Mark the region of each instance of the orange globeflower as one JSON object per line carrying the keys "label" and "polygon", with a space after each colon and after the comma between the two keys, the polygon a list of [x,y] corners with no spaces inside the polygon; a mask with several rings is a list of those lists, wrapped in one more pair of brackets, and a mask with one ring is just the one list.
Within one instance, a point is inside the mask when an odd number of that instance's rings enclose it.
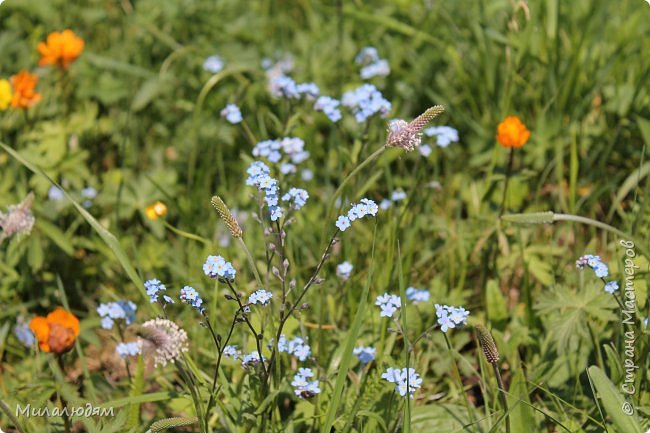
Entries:
{"label": "orange globeflower", "polygon": [[34,90],[38,81],[38,77],[34,74],[32,74],[25,70],[21,70],[18,74],[11,76],[11,83],[13,87],[13,94],[11,102],[11,106],[15,108],[28,108],[38,103],[41,99],[41,95]]}
{"label": "orange globeflower", "polygon": [[65,309],[59,307],[48,314],[47,317],[37,316],[32,319],[29,326],[38,340],[40,349],[45,352],[53,352],[59,354],[65,353],[71,349],[80,331],[79,320]]}
{"label": "orange globeflower", "polygon": [[84,41],[75,35],[75,33],[68,29],[61,32],[53,32],[48,35],[46,42],[42,42],[38,44],[37,49],[41,56],[39,62],[39,66],[48,65],[56,65],[64,69],[68,68],[71,62],[75,61],[79,56],[83,50],[84,46]]}
{"label": "orange globeflower", "polygon": [[530,135],[530,132],[517,116],[507,116],[498,126],[497,135],[497,139],[500,145],[507,147],[518,148],[524,145],[527,141]]}
{"label": "orange globeflower", "polygon": [[160,201],[156,201],[156,202],[150,205],[145,208],[145,213],[148,219],[152,220],[156,220],[161,217],[164,217],[167,213],[167,208],[164,203]]}

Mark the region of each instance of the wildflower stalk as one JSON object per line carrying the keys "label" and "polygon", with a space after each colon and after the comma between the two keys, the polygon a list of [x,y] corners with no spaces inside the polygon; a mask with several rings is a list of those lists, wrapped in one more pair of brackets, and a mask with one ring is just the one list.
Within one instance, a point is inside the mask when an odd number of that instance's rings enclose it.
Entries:
{"label": "wildflower stalk", "polygon": [[499,217],[500,217],[504,214],[508,187],[513,165],[514,157],[514,148],[511,146],[510,150],[508,163],[506,171],[506,175],[503,192],[502,198],[500,206]]}
{"label": "wildflower stalk", "polygon": [[[285,309],[285,303],[281,304],[280,315],[280,320],[270,358],[268,367],[270,372],[275,362],[278,350],[277,345],[283,330],[284,326],[291,315],[298,307],[302,299],[311,286],[316,282],[319,274],[328,256],[330,250],[334,243],[339,230],[337,229],[330,239],[326,248],[325,249],[317,266],[294,303],[286,312]],[[268,374],[266,379],[269,379]]]}
{"label": "wildflower stalk", "polygon": [[[205,416],[206,424],[209,417],[209,414],[213,405],[215,401],[215,395],[216,385],[218,378],[218,374],[220,366],[223,356],[224,348],[228,345],[236,324],[238,316],[241,310],[238,310],[233,317],[233,321],[232,322],[227,336],[224,342],[222,347],[218,348],[218,354],[214,372],[213,377],[209,400],[206,409]],[[206,319],[207,322],[207,316]]]}
{"label": "wildflower stalk", "polygon": [[633,236],[605,223],[586,217],[568,214],[555,213],[551,211],[539,212],[528,213],[510,214],[502,215],[500,219],[519,224],[551,224],[557,221],[567,221],[580,223],[593,226],[613,233],[623,238],[632,240],[635,244],[635,248],[639,250],[646,258],[650,259],[650,252],[643,247],[643,242],[638,242]]}
{"label": "wildflower stalk", "polygon": [[498,365],[499,355],[497,347],[491,334],[487,328],[482,325],[478,325],[476,328],[479,343],[486,359],[492,366],[496,377],[499,390],[499,396],[504,413],[506,425],[506,433],[510,433],[510,425],[509,412],[505,388]]}
{"label": "wildflower stalk", "polygon": [[[262,349],[260,335],[255,329],[246,314],[242,314],[241,318],[242,317],[252,333],[256,341],[257,350],[261,361],[262,355]],[[226,283],[232,293],[234,298],[238,304],[240,311],[244,311],[245,306],[241,302],[240,296],[236,291],[232,285],[230,281],[226,280]],[[264,376],[264,382],[265,382],[271,367],[269,367],[268,371],[263,362],[260,362]]]}
{"label": "wildflower stalk", "polygon": [[[60,391],[58,391],[58,396],[61,404],[62,410],[61,412],[64,423],[64,429],[66,433],[71,433],[71,426],[67,408],[67,402]],[[65,373],[63,359],[62,354],[57,354],[56,358],[59,368],[64,375]]]}
{"label": "wildflower stalk", "polygon": [[20,433],[26,433],[12,411],[2,399],[0,399],[0,409],[10,420],[18,431]]}
{"label": "wildflower stalk", "polygon": [[230,210],[224,202],[219,196],[213,196],[211,199],[211,203],[220,218],[229,230],[232,236],[237,239],[246,255],[250,266],[259,285],[263,287],[263,284],[254,260],[243,239],[243,232],[237,220],[235,219]]}

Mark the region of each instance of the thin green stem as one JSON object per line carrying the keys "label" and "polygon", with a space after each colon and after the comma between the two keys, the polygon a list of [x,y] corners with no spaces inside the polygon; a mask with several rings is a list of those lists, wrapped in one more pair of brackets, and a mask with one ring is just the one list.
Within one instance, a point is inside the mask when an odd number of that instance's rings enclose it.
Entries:
{"label": "thin green stem", "polygon": [[257,268],[254,260],[243,239],[243,238],[239,237],[238,240],[247,257],[250,267],[251,267],[257,282],[260,286],[261,287],[265,287],[264,283],[263,283]]}
{"label": "thin green stem", "polygon": [[[569,214],[553,213],[553,221],[572,221],[594,226],[618,235],[623,238],[628,239],[634,239],[632,236],[612,226],[590,218]],[[647,258],[650,259],[650,253],[645,248],[641,246],[643,243],[634,240],[635,247]]]}
{"label": "thin green stem", "polygon": [[[58,391],[58,395],[62,408],[61,412],[64,423],[64,428],[66,433],[71,433],[71,425],[68,413],[67,406],[67,402],[60,391]],[[57,362],[60,369],[63,375],[65,375],[65,373],[62,355],[57,355]]]}
{"label": "thin green stem", "polygon": [[[213,376],[213,380],[210,393],[208,404],[206,408],[205,419],[205,423],[207,424],[210,411],[214,402],[215,393],[216,385],[218,378],[218,374],[224,351],[229,342],[237,322],[237,318],[240,311],[238,310],[233,317],[233,320],[230,327],[229,332],[225,341],[221,347],[217,346],[218,351],[218,355]],[[208,320],[206,316],[206,323]]]}
{"label": "thin green stem", "polygon": [[498,385],[499,389],[499,394],[504,413],[506,424],[506,433],[510,433],[510,424],[509,411],[507,401],[506,393],[503,381],[498,367],[496,362],[491,364],[494,370]]}
{"label": "thin green stem", "polygon": [[514,148],[510,148],[510,151],[508,163],[506,171],[506,176],[505,181],[502,198],[500,206],[499,216],[503,215],[505,208],[505,204],[507,196],[507,191],[512,170],[513,163],[514,159]]}

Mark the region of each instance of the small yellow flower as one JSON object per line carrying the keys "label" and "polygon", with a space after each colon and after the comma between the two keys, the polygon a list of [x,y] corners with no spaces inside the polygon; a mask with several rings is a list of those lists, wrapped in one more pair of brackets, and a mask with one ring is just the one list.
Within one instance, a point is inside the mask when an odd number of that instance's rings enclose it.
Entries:
{"label": "small yellow flower", "polygon": [[5,79],[0,79],[0,111],[8,108],[11,102],[12,98],[12,92],[11,85],[9,81]]}
{"label": "small yellow flower", "polygon": [[167,207],[164,203],[160,201],[156,201],[156,202],[150,205],[145,208],[145,213],[148,219],[152,220],[156,220],[159,218],[164,217],[167,213]]}

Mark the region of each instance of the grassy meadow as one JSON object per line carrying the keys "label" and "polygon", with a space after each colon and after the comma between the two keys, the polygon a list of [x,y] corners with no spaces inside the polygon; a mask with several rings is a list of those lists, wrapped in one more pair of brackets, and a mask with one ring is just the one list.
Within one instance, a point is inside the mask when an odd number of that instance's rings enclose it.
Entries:
{"label": "grassy meadow", "polygon": [[4,0],[0,10],[0,432],[220,432],[302,432],[643,433],[650,429],[650,356],[648,283],[650,279],[650,5],[643,0],[317,1]]}

